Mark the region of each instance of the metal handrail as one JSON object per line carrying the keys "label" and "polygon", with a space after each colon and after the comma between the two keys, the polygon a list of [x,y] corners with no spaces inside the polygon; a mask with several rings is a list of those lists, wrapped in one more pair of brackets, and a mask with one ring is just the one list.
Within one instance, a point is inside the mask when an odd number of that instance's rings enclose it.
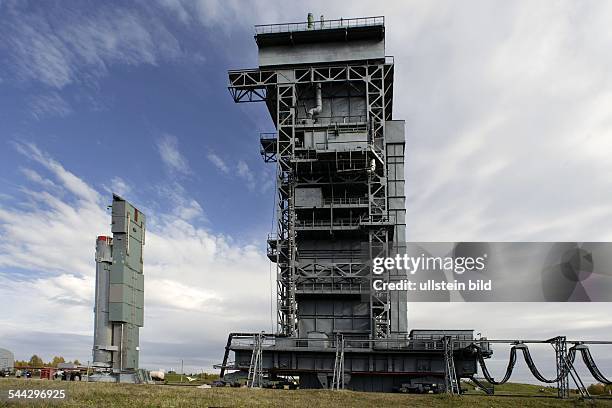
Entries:
{"label": "metal handrail", "polygon": [[346,197],[348,198],[340,197],[337,197],[333,198],[324,198],[323,200],[323,204],[326,205],[336,204],[340,205],[347,204],[368,204],[368,198],[366,197]]}
{"label": "metal handrail", "polygon": [[313,30],[332,29],[358,27],[376,26],[380,25],[384,26],[384,16],[373,16],[375,17],[345,18],[326,20],[316,20],[312,22],[283,23],[259,25],[255,25],[255,32],[257,35],[262,34],[266,34],[288,32],[293,32]]}
{"label": "metal handrail", "polygon": [[332,226],[359,226],[365,223],[376,223],[380,222],[384,223],[388,222],[388,217],[384,216],[377,218],[371,215],[369,216],[364,216],[356,218],[334,218],[332,225],[331,220],[327,219],[321,220],[296,220],[296,226],[303,227],[308,227],[321,226],[325,227]]}
{"label": "metal handrail", "polygon": [[344,226],[355,226],[355,227],[360,225],[361,219],[357,218],[352,219],[350,218],[334,218],[333,223],[329,220],[296,220],[296,226],[301,227],[314,227],[318,226],[322,227],[337,226],[343,227]]}
{"label": "metal handrail", "polygon": [[[379,348],[409,350],[429,350],[444,351],[444,342],[440,339],[419,339],[417,340],[408,338],[382,339],[354,339],[345,336],[345,347],[352,349],[370,349]],[[317,344],[332,348],[336,347],[336,338],[283,338],[282,342],[284,346],[299,348],[307,348]],[[254,343],[252,336],[236,336],[232,338],[232,346],[252,347]],[[464,349],[474,344],[476,339],[458,339],[452,338],[454,349]],[[276,345],[276,338],[268,336],[264,340],[264,347],[272,347]]]}
{"label": "metal handrail", "polygon": [[335,292],[353,292],[357,291],[360,292],[369,291],[371,285],[364,283],[345,283],[333,282],[329,283],[321,282],[300,282],[296,284],[296,290],[302,292],[319,292],[328,290]]}
{"label": "metal handrail", "polygon": [[[324,115],[317,116],[317,122],[315,123],[307,124],[303,123],[297,125],[301,127],[306,127],[327,126],[331,124],[336,125],[353,125],[366,127],[367,123],[367,115],[359,115],[355,114],[353,115],[330,115],[322,116]],[[305,118],[298,118],[303,120],[307,118]]]}

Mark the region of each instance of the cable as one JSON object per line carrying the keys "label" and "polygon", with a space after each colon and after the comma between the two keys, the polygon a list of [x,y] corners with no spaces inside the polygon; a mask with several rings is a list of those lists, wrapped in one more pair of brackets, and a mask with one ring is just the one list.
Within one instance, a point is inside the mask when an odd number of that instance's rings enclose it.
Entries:
{"label": "cable", "polygon": [[475,350],[476,350],[479,363],[482,369],[483,375],[488,382],[493,385],[501,385],[507,382],[510,378],[513,370],[516,363],[516,350],[514,346],[510,350],[510,355],[509,360],[504,377],[500,381],[496,381],[490,374],[486,365],[482,351],[480,347],[474,345]]}
{"label": "cable", "polygon": [[[571,348],[568,352],[567,363],[562,369],[558,376],[553,379],[548,379],[542,375],[536,366],[531,355],[528,347],[521,343],[520,345],[514,346],[510,349],[510,356],[504,377],[499,381],[495,381],[488,370],[480,347],[474,345],[473,348],[475,348],[477,353],[479,363],[483,372],[483,375],[490,384],[497,385],[501,385],[507,382],[510,378],[516,362],[516,350],[519,349],[522,351],[524,359],[529,369],[536,379],[544,383],[555,383],[566,377],[569,371],[569,368],[573,363],[575,359],[575,349]],[[585,352],[583,350],[583,358],[585,358]],[[585,359],[585,362],[589,368],[589,365]],[[605,378],[598,372],[601,378]],[[599,380],[597,376],[593,374],[595,378]],[[598,371],[597,367],[594,368]]]}
{"label": "cable", "polygon": [[548,379],[543,376],[537,368],[532,358],[529,350],[527,346],[523,346],[525,347],[521,347],[525,361],[529,369],[536,379],[537,379],[541,382],[546,383],[556,383],[567,375],[567,371],[566,367],[563,367],[558,377],[554,379]]}
{"label": "cable", "polygon": [[591,354],[589,349],[585,346],[579,348],[580,350],[585,364],[595,379],[599,382],[606,385],[612,385],[612,380],[607,379],[602,373],[597,366]]}

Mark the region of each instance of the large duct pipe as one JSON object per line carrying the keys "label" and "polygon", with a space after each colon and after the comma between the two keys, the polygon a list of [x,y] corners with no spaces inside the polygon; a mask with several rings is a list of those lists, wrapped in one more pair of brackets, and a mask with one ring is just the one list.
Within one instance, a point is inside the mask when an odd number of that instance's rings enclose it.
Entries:
{"label": "large duct pipe", "polygon": [[109,301],[110,279],[110,273],[112,262],[112,243],[111,237],[105,236],[99,236],[96,241],[96,276],[94,318],[94,335],[93,358],[94,365],[110,367],[112,360],[112,324],[109,320]]}
{"label": "large duct pipe", "polygon": [[315,116],[319,115],[322,111],[322,97],[321,84],[317,82],[316,87],[316,105],[315,107],[308,110],[307,115],[308,113],[308,118],[311,119]]}

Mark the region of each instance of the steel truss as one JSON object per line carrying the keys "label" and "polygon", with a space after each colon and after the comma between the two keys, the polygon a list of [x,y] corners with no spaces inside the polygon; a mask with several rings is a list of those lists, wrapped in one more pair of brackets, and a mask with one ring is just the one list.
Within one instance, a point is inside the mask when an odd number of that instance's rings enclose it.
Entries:
{"label": "steel truss", "polygon": [[360,64],[336,66],[317,66],[278,70],[261,69],[232,70],[228,72],[229,80],[228,88],[232,97],[236,103],[249,102],[265,102],[274,96],[274,87],[280,84],[302,84],[322,82],[349,82],[356,81],[365,82],[370,81],[368,77],[372,69],[375,70],[379,67],[384,66],[384,78],[387,83],[382,83],[384,98],[382,102],[386,120],[390,120],[392,115],[393,81],[393,63],[387,62],[376,64]]}
{"label": "steel truss", "polygon": [[296,156],[296,141],[298,85],[333,82],[359,82],[365,90],[368,140],[368,161],[365,168],[353,169],[339,176],[349,181],[359,179],[363,173],[368,192],[367,203],[368,214],[366,220],[359,220],[358,227],[366,229],[370,259],[387,256],[390,238],[390,225],[388,221],[385,137],[385,121],[391,119],[392,109],[393,63],[382,62],[337,66],[319,66],[288,68],[280,70],[258,69],[229,71],[229,90],[235,102],[248,102],[265,101],[276,125],[276,140],[269,134],[262,135],[261,152],[266,162],[277,162],[278,205],[277,210],[277,235],[268,239],[268,256],[277,263],[277,319],[279,335],[297,336],[297,310],[296,293],[298,289],[319,288],[335,291],[368,291],[370,295],[371,336],[376,339],[389,337],[391,329],[390,304],[390,292],[372,290],[373,276],[369,266],[346,271],[346,266],[327,264],[300,264],[296,238],[296,220],[294,200],[295,188],[299,180],[297,176],[298,164],[317,161],[320,157],[306,158],[303,152]]}
{"label": "steel truss", "polygon": [[278,330],[280,334],[291,336],[295,335],[297,330],[296,273],[297,250],[295,229],[296,219],[294,204],[295,181],[292,166],[292,161],[295,155],[296,95],[295,84],[280,84],[276,85],[277,119],[277,151],[276,155],[277,161],[278,210],[277,219],[277,246],[287,252],[277,257],[277,312]]}

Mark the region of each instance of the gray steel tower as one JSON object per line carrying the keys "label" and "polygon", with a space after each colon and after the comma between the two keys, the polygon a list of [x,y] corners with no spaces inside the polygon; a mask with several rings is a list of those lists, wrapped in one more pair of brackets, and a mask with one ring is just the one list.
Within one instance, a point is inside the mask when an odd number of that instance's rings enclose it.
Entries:
{"label": "gray steel tower", "polygon": [[[411,381],[410,372],[416,372],[416,358],[411,355],[407,322],[407,292],[376,291],[372,287],[371,258],[387,255],[390,247],[402,246],[405,239],[404,150],[404,121],[392,119],[394,60],[385,55],[385,26],[383,17],[315,21],[310,14],[307,22],[256,26],[255,40],[259,51],[259,68],[229,71],[229,90],[235,102],[264,102],[277,132],[261,134],[261,153],[265,162],[276,163],[277,222],[276,233],[268,237],[268,258],[277,265],[277,334],[256,335],[248,346],[240,338],[248,334],[230,334],[222,369],[248,370],[249,383],[255,384],[265,371],[272,377],[279,375],[299,376],[301,387],[344,387],[345,383],[353,389],[388,390]],[[435,356],[424,356],[443,372],[444,356],[441,347]],[[416,377],[431,383],[431,366]],[[228,364],[229,351],[235,352],[234,364]],[[472,336],[471,330],[456,336]]]}
{"label": "gray steel tower", "polygon": [[94,329],[93,366],[115,373],[123,373],[137,371],[139,362],[139,328],[143,326],[144,288],[143,261],[143,251],[145,231],[145,215],[118,195],[113,195],[112,212],[112,238],[108,236],[98,236],[96,243],[96,285],[94,317]]}
{"label": "gray steel tower", "polygon": [[236,102],[264,100],[277,129],[276,133],[262,135],[261,150],[265,161],[277,163],[277,233],[268,239],[269,258],[278,265],[278,330],[282,335],[307,337],[315,332],[331,336],[340,331],[351,337],[386,338],[407,332],[406,299],[393,298],[388,292],[371,292],[369,267],[363,261],[380,253],[393,241],[405,241],[404,153],[404,121],[392,120],[393,84],[393,59],[385,57],[383,17],[311,22],[301,24],[258,26],[255,38],[259,48],[259,70],[229,71],[230,89]]}

